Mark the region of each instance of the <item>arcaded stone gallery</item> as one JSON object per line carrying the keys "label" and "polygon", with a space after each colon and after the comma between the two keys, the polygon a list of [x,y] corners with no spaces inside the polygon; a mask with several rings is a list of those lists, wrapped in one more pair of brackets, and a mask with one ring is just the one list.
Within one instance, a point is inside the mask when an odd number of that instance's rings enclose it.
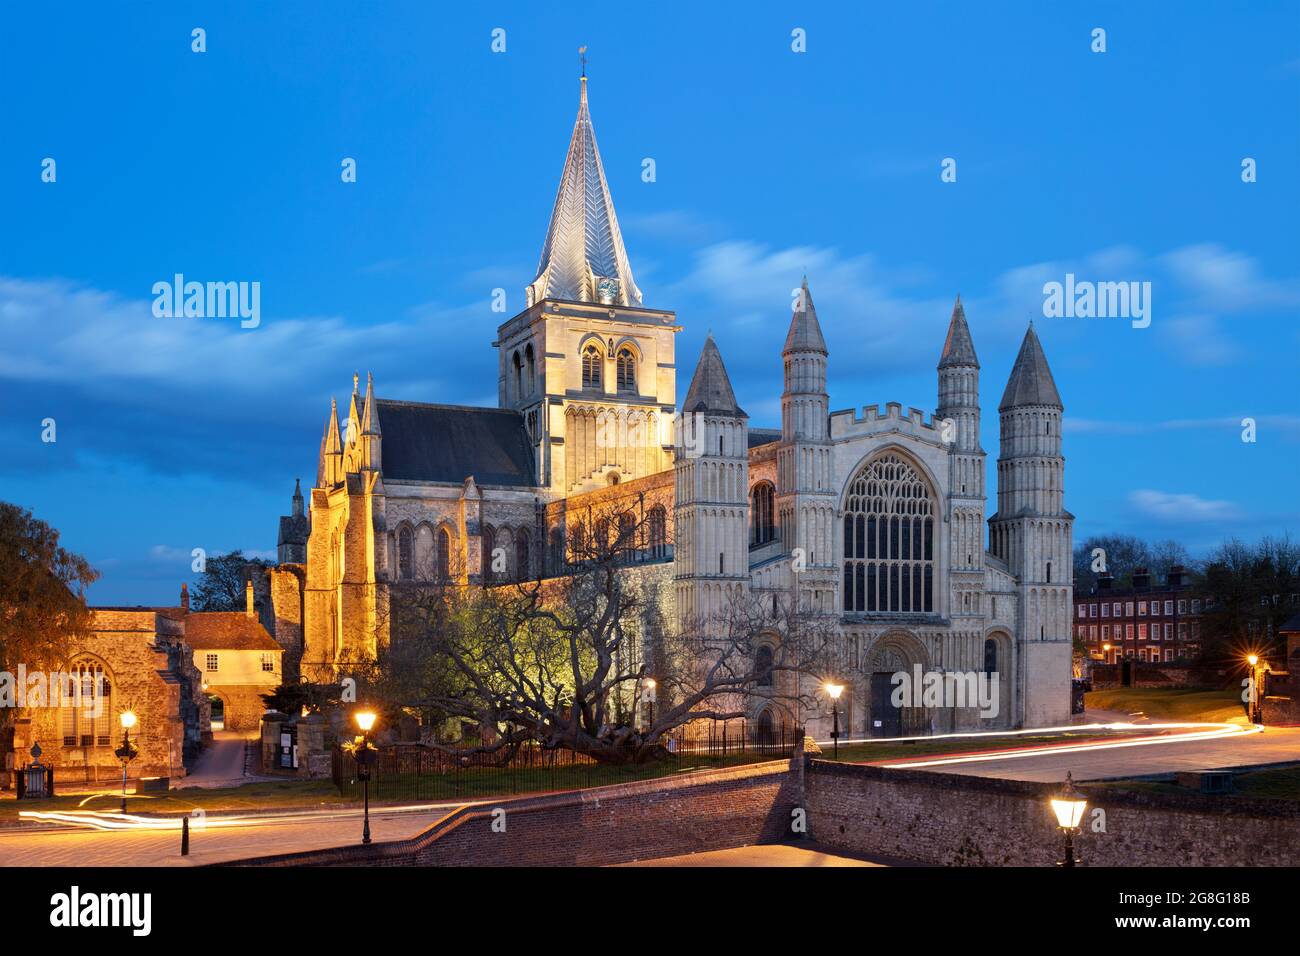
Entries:
{"label": "arcaded stone gallery", "polygon": [[[995,514],[988,516],[980,395],[980,363],[960,298],[954,305],[945,341],[937,342],[937,399],[932,414],[895,402],[831,411],[827,383],[833,345],[823,335],[807,278],[796,294],[787,336],[770,343],[773,368],[783,368],[780,428],[757,428],[738,404],[723,359],[726,343],[707,338],[679,407],[674,311],[643,301],[622,239],[592,126],[584,76],[577,118],[534,281],[526,289],[526,308],[496,329],[498,408],[387,400],[354,375],[346,410],[332,405],[323,430],[316,483],[281,526],[279,568],[272,572],[276,625],[301,636],[302,673],[333,676],[347,662],[371,657],[382,639],[389,589],[395,582],[446,579],[469,585],[563,575],[575,539],[599,532],[594,515],[611,502],[633,514],[640,530],[628,570],[655,584],[667,623],[717,615],[743,593],[786,600],[836,621],[835,677],[847,686],[839,717],[851,737],[1059,724],[1068,719],[1071,670],[1071,521],[1063,503],[1062,403],[1033,327],[1027,330],[1002,395]],[[997,689],[997,714],[982,716],[974,706],[890,706],[891,675],[921,672],[980,675]],[[819,736],[829,731],[830,709],[783,715],[758,693],[750,715],[757,724],[789,717]],[[871,317],[852,317],[867,335]]]}

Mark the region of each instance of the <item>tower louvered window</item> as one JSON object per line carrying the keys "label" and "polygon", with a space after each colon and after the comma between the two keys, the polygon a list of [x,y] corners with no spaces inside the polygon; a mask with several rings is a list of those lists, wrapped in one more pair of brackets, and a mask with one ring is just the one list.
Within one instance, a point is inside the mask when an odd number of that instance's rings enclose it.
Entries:
{"label": "tower louvered window", "polygon": [[910,462],[891,452],[866,463],[851,483],[844,516],[844,552],[843,585],[844,607],[847,612],[898,613],[932,613],[934,606],[934,501],[927,483]]}
{"label": "tower louvered window", "polygon": [[600,388],[602,383],[602,372],[603,358],[599,350],[593,345],[589,345],[583,350],[582,361],[582,380],[583,388]]}
{"label": "tower louvered window", "polygon": [[619,392],[630,393],[636,393],[636,381],[635,358],[630,349],[624,348],[617,355],[617,387]]}

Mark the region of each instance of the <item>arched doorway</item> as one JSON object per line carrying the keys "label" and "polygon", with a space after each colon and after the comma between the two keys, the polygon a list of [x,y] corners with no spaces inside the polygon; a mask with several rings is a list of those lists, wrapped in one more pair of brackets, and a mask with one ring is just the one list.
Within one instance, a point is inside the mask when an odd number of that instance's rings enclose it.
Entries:
{"label": "arched doorway", "polygon": [[224,730],[225,724],[225,703],[221,697],[214,695],[209,696],[211,723],[211,730],[215,732]]}
{"label": "arched doorway", "polygon": [[899,631],[884,635],[877,640],[867,656],[866,676],[869,681],[869,702],[866,731],[866,736],[883,737],[912,736],[926,733],[928,729],[924,707],[919,706],[894,707],[895,674],[901,672],[913,678],[915,665],[920,664],[923,672],[928,668],[928,657],[922,644],[910,633]]}

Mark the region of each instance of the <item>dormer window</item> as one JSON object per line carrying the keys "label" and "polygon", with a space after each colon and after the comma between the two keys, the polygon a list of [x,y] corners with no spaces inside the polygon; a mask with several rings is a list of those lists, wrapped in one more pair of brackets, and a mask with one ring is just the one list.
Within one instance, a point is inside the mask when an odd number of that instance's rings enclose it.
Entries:
{"label": "dormer window", "polygon": [[602,385],[602,375],[603,357],[599,349],[593,345],[589,345],[583,350],[582,361],[582,384],[584,389],[599,389]]}
{"label": "dormer window", "polygon": [[632,351],[625,347],[618,352],[616,365],[617,369],[617,387],[619,392],[626,393],[633,393],[637,392],[635,356]]}

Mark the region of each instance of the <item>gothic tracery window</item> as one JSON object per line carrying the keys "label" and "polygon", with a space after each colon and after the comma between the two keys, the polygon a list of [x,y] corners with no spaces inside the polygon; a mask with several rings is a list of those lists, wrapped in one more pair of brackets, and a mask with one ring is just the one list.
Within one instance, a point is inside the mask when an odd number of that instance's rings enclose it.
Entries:
{"label": "gothic tracery window", "polygon": [[934,605],[934,502],[927,482],[909,461],[892,452],[867,462],[851,482],[844,513],[844,550],[843,583],[844,607],[847,612],[913,613],[933,612]]}
{"label": "gothic tracery window", "polygon": [[647,520],[648,526],[648,541],[649,553],[652,560],[667,557],[666,524],[666,511],[663,506],[657,505],[650,509]]}
{"label": "gothic tracery window", "polygon": [[413,535],[410,526],[402,526],[398,533],[398,577],[403,580],[410,580],[413,576]]}
{"label": "gothic tracery window", "polygon": [[437,572],[439,581],[447,581],[450,577],[450,561],[451,539],[448,530],[444,527],[439,530],[437,538]]}
{"label": "gothic tracery window", "polygon": [[67,747],[82,747],[111,746],[113,712],[112,703],[112,684],[100,664],[90,661],[83,661],[72,666],[68,672],[68,677],[59,688],[63,745]]}
{"label": "gothic tracery window", "polygon": [[519,579],[524,580],[529,577],[531,572],[530,551],[530,537],[527,529],[520,529],[515,536],[516,558],[516,572]]}
{"label": "gothic tracery window", "polygon": [[600,388],[602,383],[602,374],[603,358],[599,349],[594,345],[589,345],[583,350],[582,361],[582,380],[583,388]]}

